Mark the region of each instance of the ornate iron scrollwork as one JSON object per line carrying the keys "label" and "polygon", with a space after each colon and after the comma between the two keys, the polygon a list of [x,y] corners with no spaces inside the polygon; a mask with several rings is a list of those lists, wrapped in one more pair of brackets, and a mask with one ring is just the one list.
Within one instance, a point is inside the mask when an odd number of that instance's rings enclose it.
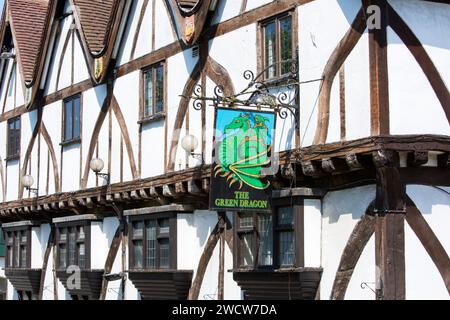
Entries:
{"label": "ornate iron scrollwork", "polygon": [[[273,110],[280,118],[285,119],[290,115],[295,119],[296,126],[298,123],[298,113],[299,105],[298,101],[299,89],[297,59],[291,59],[289,60],[281,61],[269,66],[256,75],[250,70],[246,70],[243,74],[243,78],[248,81],[248,85],[241,91],[233,95],[227,96],[224,92],[224,88],[219,85],[214,88],[214,96],[208,97],[203,95],[204,90],[201,85],[196,85],[193,91],[193,96],[188,98],[193,99],[193,106],[195,110],[200,110],[205,106],[207,101],[211,102],[214,107],[225,106],[232,108],[241,107],[253,107],[259,110]],[[289,72],[276,80],[265,80],[265,75],[269,69],[273,68],[277,65],[289,64]]]}

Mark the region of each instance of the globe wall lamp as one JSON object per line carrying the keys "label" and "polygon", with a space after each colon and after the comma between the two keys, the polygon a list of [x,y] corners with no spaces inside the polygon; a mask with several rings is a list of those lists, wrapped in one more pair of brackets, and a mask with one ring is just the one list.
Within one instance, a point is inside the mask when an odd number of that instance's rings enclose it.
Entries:
{"label": "globe wall lamp", "polygon": [[104,162],[102,159],[98,158],[93,158],[90,162],[90,166],[91,170],[95,173],[97,177],[99,176],[105,179],[108,185],[110,182],[110,174],[108,173],[101,173],[104,167]]}
{"label": "globe wall lamp", "polygon": [[198,146],[198,139],[193,135],[186,135],[186,136],[182,138],[181,143],[182,148],[192,157],[196,159],[201,160],[201,164],[204,165],[205,162],[204,159],[203,153],[194,153]]}
{"label": "globe wall lamp", "polygon": [[35,194],[36,198],[38,195],[38,189],[36,188],[32,188],[32,186],[34,183],[34,178],[30,175],[25,175],[21,178],[21,182],[24,187],[30,192]]}

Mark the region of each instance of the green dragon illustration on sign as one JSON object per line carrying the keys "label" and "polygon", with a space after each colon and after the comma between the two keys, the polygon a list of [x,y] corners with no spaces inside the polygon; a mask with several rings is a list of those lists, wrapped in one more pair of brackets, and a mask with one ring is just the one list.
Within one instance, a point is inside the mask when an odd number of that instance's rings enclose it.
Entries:
{"label": "green dragon illustration on sign", "polygon": [[219,142],[216,148],[217,165],[214,168],[214,177],[219,176],[225,178],[229,188],[237,183],[240,189],[245,185],[253,189],[265,190],[271,185],[262,174],[262,168],[269,165],[272,139],[270,130],[272,130],[274,123],[274,114],[268,113],[259,113],[242,111],[219,109],[220,115],[217,120],[216,130],[223,130],[222,141]]}

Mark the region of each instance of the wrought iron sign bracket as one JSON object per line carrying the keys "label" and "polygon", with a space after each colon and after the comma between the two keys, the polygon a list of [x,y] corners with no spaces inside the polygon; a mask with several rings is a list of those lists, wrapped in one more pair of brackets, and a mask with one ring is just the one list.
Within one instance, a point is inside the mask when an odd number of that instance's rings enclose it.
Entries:
{"label": "wrought iron sign bracket", "polygon": [[[241,91],[235,94],[229,96],[224,94],[224,88],[219,85],[214,88],[214,96],[203,96],[204,88],[200,85],[196,85],[193,92],[193,96],[185,98],[193,99],[193,108],[198,111],[202,110],[206,106],[206,102],[210,102],[213,107],[222,107],[237,108],[241,107],[264,111],[272,111],[278,115],[281,119],[287,119],[289,115],[294,119],[297,130],[299,125],[299,87],[297,59],[288,60],[277,62],[269,66],[256,75],[251,70],[246,70],[243,74],[243,78],[248,81],[248,85]],[[278,67],[280,70],[282,65],[289,65],[289,71],[274,82],[265,80],[267,73],[272,69]]]}

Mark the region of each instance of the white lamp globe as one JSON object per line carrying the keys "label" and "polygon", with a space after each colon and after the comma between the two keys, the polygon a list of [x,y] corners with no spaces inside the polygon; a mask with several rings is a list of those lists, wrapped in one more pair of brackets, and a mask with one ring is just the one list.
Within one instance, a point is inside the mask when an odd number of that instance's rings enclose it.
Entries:
{"label": "white lamp globe", "polygon": [[102,170],[103,170],[104,166],[104,161],[102,159],[98,158],[93,158],[90,162],[90,167],[93,172],[98,173]]}
{"label": "white lamp globe", "polygon": [[34,183],[34,178],[30,175],[24,175],[21,180],[23,186],[27,188],[30,188]]}
{"label": "white lamp globe", "polygon": [[182,138],[181,144],[183,149],[187,152],[192,153],[198,146],[198,139],[193,135],[186,135],[186,136]]}

